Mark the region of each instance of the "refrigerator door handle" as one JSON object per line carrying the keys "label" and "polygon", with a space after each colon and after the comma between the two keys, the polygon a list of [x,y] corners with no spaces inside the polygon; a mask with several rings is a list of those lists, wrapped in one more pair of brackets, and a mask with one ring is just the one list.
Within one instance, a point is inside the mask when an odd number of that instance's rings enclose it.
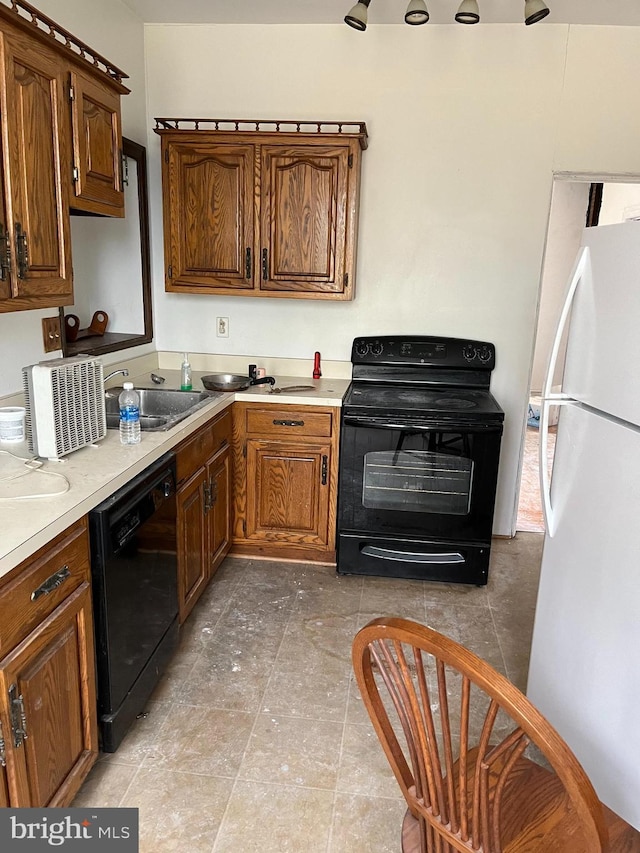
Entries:
{"label": "refrigerator door handle", "polygon": [[548,463],[550,405],[561,405],[574,402],[565,392],[556,393],[552,391],[554,375],[565,330],[570,316],[573,303],[579,284],[590,271],[590,247],[582,247],[577,257],[570,277],[566,294],[556,329],[552,346],[546,375],[543,383],[540,418],[539,471],[543,513],[546,531],[550,538],[554,535],[557,523],[551,501],[551,479]]}
{"label": "refrigerator door handle", "polygon": [[578,255],[571,274],[564,303],[560,314],[551,350],[547,372],[542,389],[542,398],[559,401],[568,399],[568,395],[561,393],[552,393],[553,381],[563,335],[568,322],[578,285],[583,278],[590,269],[590,252],[589,247],[582,247]]}
{"label": "refrigerator door handle", "polygon": [[563,398],[559,395],[555,395],[550,399],[543,399],[541,403],[540,420],[539,466],[540,488],[545,529],[548,536],[553,537],[557,527],[557,522],[551,500],[551,473],[548,462],[549,429],[550,421],[550,410],[552,406],[575,405],[575,400],[568,397]]}

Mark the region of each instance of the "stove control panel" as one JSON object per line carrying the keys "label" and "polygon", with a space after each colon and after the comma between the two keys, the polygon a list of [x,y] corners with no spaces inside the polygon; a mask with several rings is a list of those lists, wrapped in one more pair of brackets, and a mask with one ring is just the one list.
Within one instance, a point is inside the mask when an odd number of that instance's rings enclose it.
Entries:
{"label": "stove control panel", "polygon": [[472,368],[476,370],[492,370],[495,366],[495,347],[491,343],[466,339],[450,338],[437,338],[422,336],[357,337],[353,342],[351,360],[353,364],[406,365],[413,366],[431,366],[445,368]]}

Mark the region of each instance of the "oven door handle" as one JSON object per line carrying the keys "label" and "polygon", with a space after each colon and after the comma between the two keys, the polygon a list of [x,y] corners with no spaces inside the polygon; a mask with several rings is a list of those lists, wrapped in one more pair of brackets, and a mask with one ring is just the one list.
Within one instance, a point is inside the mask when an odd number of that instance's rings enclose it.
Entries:
{"label": "oven door handle", "polygon": [[371,545],[365,545],[361,550],[361,554],[375,558],[405,562],[431,564],[458,564],[466,562],[464,556],[458,552],[437,553],[415,552],[400,551]]}
{"label": "oven door handle", "polygon": [[369,417],[365,418],[349,415],[344,415],[342,423],[346,426],[364,428],[394,430],[408,433],[429,432],[471,432],[475,433],[502,432],[502,422],[486,423],[480,421],[463,425],[459,423],[451,424],[441,419],[428,421],[424,419],[419,422],[407,421],[402,423]]}
{"label": "oven door handle", "polygon": [[409,431],[416,432],[421,431],[430,432],[436,429],[443,431],[443,425],[435,426],[422,423],[415,424],[390,422],[383,419],[367,418],[361,418],[350,416],[345,416],[342,422],[346,425],[367,428],[397,430],[405,432]]}

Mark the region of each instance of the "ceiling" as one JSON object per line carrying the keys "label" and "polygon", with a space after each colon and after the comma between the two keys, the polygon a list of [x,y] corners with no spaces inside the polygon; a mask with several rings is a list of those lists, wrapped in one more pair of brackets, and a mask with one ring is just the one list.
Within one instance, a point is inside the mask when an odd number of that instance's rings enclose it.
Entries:
{"label": "ceiling", "polygon": [[[356,0],[122,0],[146,23],[325,24],[341,23],[346,13]],[[640,2],[636,0],[546,0],[551,14],[539,25],[558,24],[574,24],[632,26],[640,26]],[[481,23],[522,23],[524,0],[479,0]],[[408,0],[371,0],[369,11],[369,24],[402,24]],[[430,24],[451,24],[460,0],[426,0],[430,15]]]}

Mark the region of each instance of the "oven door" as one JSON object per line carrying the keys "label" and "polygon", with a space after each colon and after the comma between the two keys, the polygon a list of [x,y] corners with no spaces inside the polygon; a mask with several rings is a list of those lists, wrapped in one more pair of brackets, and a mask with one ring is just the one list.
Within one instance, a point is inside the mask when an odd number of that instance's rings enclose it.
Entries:
{"label": "oven door", "polygon": [[501,423],[447,424],[442,421],[436,424],[425,418],[419,422],[398,421],[390,416],[366,417],[344,413],[342,421],[339,487],[339,530],[414,539],[458,543],[490,544],[502,427]]}

